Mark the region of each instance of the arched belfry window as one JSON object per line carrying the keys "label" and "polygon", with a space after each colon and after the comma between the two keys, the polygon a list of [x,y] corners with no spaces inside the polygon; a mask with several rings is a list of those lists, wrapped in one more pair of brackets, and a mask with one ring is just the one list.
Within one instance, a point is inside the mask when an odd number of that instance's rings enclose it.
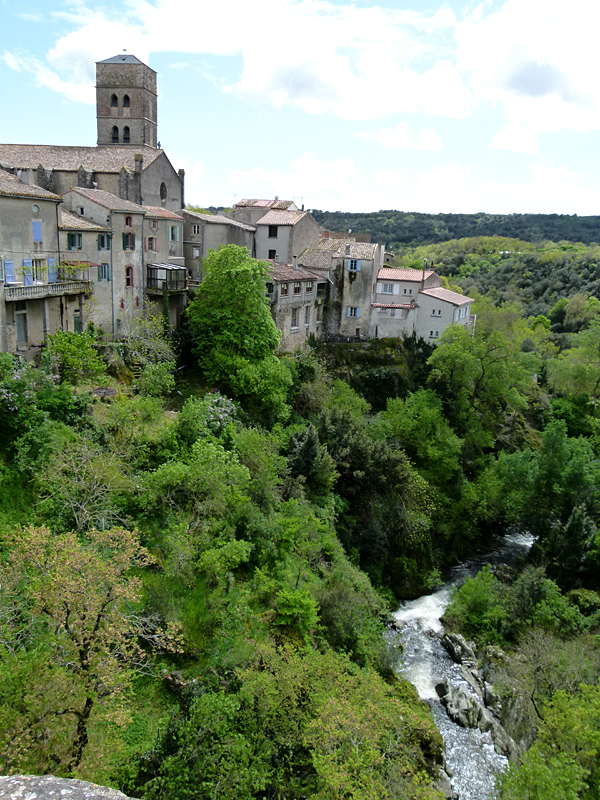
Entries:
{"label": "arched belfry window", "polygon": [[117,126],[113,126],[112,131],[112,143],[118,143],[119,141],[119,131]]}
{"label": "arched belfry window", "polygon": [[160,186],[160,198],[162,203],[165,203],[167,198],[167,189],[166,185],[163,181]]}
{"label": "arched belfry window", "polygon": [[123,98],[123,107],[126,108],[130,107],[130,99],[128,95],[126,93]]}
{"label": "arched belfry window", "polygon": [[123,130],[123,143],[129,143],[130,141],[130,128],[126,125]]}
{"label": "arched belfry window", "polygon": [[111,97],[111,107],[118,107],[118,99],[116,94],[113,94]]}

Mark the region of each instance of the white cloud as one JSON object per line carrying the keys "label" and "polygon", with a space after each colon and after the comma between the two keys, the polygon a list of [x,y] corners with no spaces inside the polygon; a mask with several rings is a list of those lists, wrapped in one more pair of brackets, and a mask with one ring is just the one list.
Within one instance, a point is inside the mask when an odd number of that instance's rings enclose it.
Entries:
{"label": "white cloud", "polygon": [[16,15],[21,19],[25,21],[42,22],[44,18],[41,14],[23,12]]}
{"label": "white cloud", "polygon": [[600,128],[600,89],[596,75],[597,32],[600,27],[600,5],[586,0],[574,0],[567,4],[559,0],[546,0],[542,8],[538,0],[507,0],[498,11],[488,14],[482,6],[467,19],[456,26],[458,69],[470,75],[469,85],[479,100],[502,108],[509,124],[494,137],[493,146],[529,153],[536,152],[535,135],[562,130],[588,131]]}
{"label": "white cloud", "polygon": [[4,52],[0,58],[11,70],[29,72],[34,76],[36,84],[63,94],[70,99],[86,103],[95,103],[94,85],[84,84],[62,80],[58,74],[33,57],[14,53]]}
{"label": "white cloud", "polygon": [[384,128],[373,134],[362,132],[355,134],[360,138],[376,141],[385,149],[410,149],[434,151],[442,149],[443,144],[440,136],[435,130],[429,129],[420,129],[418,136],[415,137],[411,132],[409,125],[405,122],[401,122],[394,128]]}
{"label": "white cloud", "polygon": [[[48,53],[48,62],[55,71],[69,75],[70,83],[93,84],[93,62],[126,49],[146,61],[153,51],[242,57],[241,74],[224,89],[276,106],[295,105],[312,114],[333,113],[345,119],[376,119],[393,112],[423,112],[459,118],[467,116],[475,106],[472,91],[465,85],[453,62],[455,17],[449,8],[429,13],[378,7],[358,7],[326,0],[263,0],[259,14],[247,0],[231,0],[227,3],[199,3],[195,0],[129,0],[119,14],[76,2],[73,11],[53,12],[73,26],[73,30],[60,38]],[[55,83],[58,92],[62,83]]]}

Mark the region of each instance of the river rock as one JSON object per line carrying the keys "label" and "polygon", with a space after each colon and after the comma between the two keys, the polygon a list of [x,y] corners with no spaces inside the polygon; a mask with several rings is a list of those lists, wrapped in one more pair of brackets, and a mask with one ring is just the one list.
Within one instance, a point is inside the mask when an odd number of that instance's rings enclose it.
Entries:
{"label": "river rock", "polygon": [[434,788],[441,793],[446,800],[457,800],[458,794],[453,790],[449,776],[446,770],[440,767],[438,771],[438,776],[434,783]]}
{"label": "river rock", "polygon": [[467,662],[477,665],[477,660],[473,643],[467,643],[462,635],[455,633],[445,633],[442,637],[441,642],[455,663],[460,664]]}
{"label": "river rock", "polygon": [[0,800],[60,800],[101,800],[128,800],[126,795],[117,790],[74,779],[68,779],[51,776],[32,776],[21,775],[17,776],[0,776]]}

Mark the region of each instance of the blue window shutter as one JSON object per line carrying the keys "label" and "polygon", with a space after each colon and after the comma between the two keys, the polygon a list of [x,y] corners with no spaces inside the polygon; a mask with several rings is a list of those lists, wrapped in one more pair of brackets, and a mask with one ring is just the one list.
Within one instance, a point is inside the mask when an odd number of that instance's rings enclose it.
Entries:
{"label": "blue window shutter", "polygon": [[360,308],[357,308],[356,311],[356,317],[359,318],[360,316]]}
{"label": "blue window shutter", "polygon": [[48,283],[56,283],[57,279],[56,260],[53,258],[48,258]]}
{"label": "blue window shutter", "polygon": [[361,271],[361,260],[357,260],[356,263],[357,264],[356,269],[357,271]]}
{"label": "blue window shutter", "polygon": [[32,260],[23,259],[23,265],[24,285],[28,286],[33,285],[33,272],[32,270],[33,264]]}
{"label": "blue window shutter", "polygon": [[15,281],[14,260],[5,260],[4,264],[5,272],[5,279],[6,283],[14,283]]}
{"label": "blue window shutter", "polygon": [[42,222],[39,220],[32,221],[33,235],[33,242],[42,242]]}
{"label": "blue window shutter", "polygon": [[350,314],[351,310],[350,307],[347,307],[347,318],[351,317],[350,316]]}

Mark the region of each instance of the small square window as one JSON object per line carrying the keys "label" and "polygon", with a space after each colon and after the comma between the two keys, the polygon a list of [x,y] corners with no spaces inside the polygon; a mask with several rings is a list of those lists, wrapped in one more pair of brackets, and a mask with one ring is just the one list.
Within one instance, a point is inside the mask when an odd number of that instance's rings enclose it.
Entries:
{"label": "small square window", "polygon": [[288,296],[289,284],[285,283],[281,285],[280,293],[282,297],[286,297]]}
{"label": "small square window", "polygon": [[193,250],[193,258],[199,258],[200,256],[200,248],[194,247]]}
{"label": "small square window", "polygon": [[358,260],[356,259],[349,259],[348,262],[348,271],[357,271],[358,269]]}
{"label": "small square window", "polygon": [[271,238],[277,238],[278,234],[278,226],[276,225],[269,225],[268,228],[268,237]]}
{"label": "small square window", "polygon": [[127,215],[126,217],[125,215],[125,227],[132,227],[132,216]]}
{"label": "small square window", "polygon": [[382,286],[382,292],[386,294],[393,294],[393,284],[388,284],[384,283]]}
{"label": "small square window", "polygon": [[313,281],[307,281],[305,291],[306,294],[311,294],[313,291]]}
{"label": "small square window", "polygon": [[179,230],[178,226],[170,226],[170,229],[169,238],[171,242],[178,242],[179,240]]}
{"label": "small square window", "polygon": [[294,282],[293,292],[295,296],[301,294],[301,282],[297,281],[298,282]]}
{"label": "small square window", "polygon": [[268,256],[269,260],[276,260],[276,250],[272,249],[271,248],[268,252],[269,254]]}
{"label": "small square window", "polygon": [[192,227],[192,231],[194,235],[200,235],[201,231],[201,225],[199,224],[193,224]]}

